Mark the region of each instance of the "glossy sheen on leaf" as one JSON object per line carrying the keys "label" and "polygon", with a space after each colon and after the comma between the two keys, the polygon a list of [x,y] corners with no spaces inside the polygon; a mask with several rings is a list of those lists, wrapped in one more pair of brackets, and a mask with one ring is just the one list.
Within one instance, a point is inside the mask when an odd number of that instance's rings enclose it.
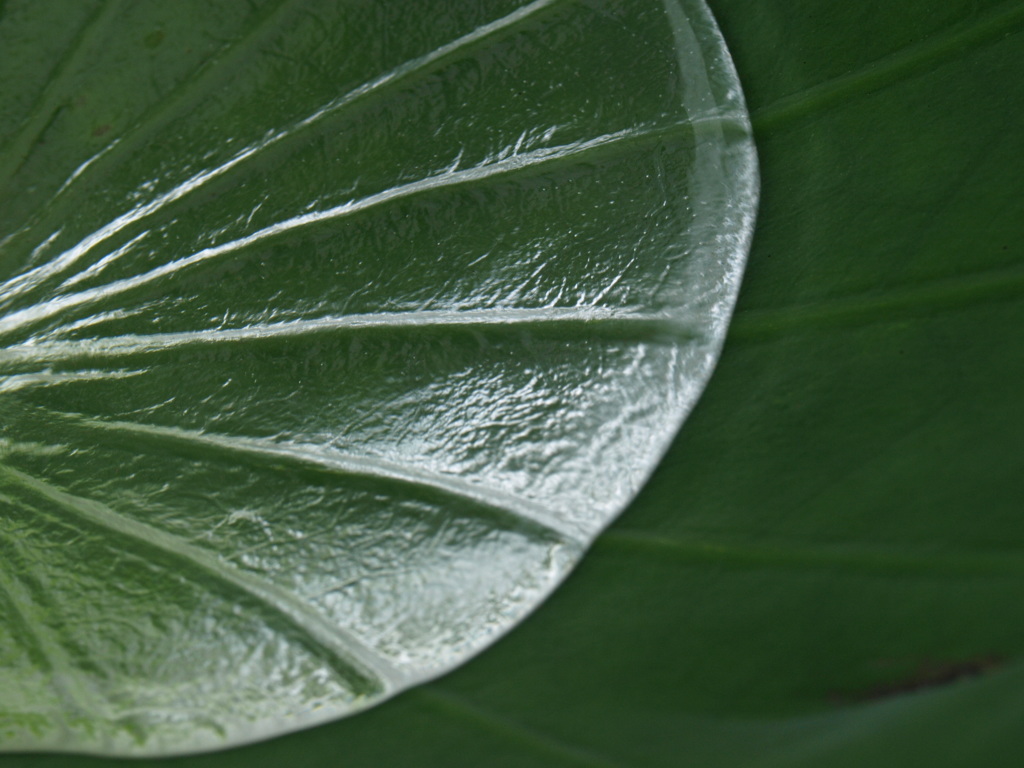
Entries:
{"label": "glossy sheen on leaf", "polygon": [[540,601],[644,482],[702,388],[718,353],[742,273],[756,200],[756,169],[747,115],[728,55],[704,5],[690,0],[421,2],[33,3],[7,2],[0,21],[0,514],[0,747],[133,754],[182,752],[251,740],[344,715],[449,669],[494,640]]}

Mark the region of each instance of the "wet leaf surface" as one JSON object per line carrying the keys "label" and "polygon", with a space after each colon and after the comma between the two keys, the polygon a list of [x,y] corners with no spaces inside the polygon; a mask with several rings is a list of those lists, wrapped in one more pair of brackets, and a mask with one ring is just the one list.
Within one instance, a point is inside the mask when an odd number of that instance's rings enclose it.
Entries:
{"label": "wet leaf surface", "polygon": [[13,1],[2,8],[0,142],[0,747],[126,754],[181,753],[261,738],[349,714],[452,668],[496,639],[542,600],[643,485],[711,374],[735,299],[753,224],[758,177],[747,115],[728,53],[701,2],[489,2],[463,3],[70,3],[52,32],[55,7]]}
{"label": "wet leaf surface", "polygon": [[[735,318],[714,378],[657,472],[625,514],[601,537],[569,580],[524,625],[460,670],[359,716],[246,748],[163,763],[178,768],[271,768],[300,759],[313,768],[460,766],[665,766],[811,768],[1018,766],[1024,745],[1022,541],[1020,435],[1024,433],[1022,276],[1024,224],[1019,202],[1024,104],[1024,9],[1017,0],[824,3],[814,0],[711,0],[751,108],[763,184],[758,224]],[[893,691],[935,666],[962,664],[999,658],[1001,665],[918,691]],[[6,756],[12,768],[110,768],[123,762],[51,756]],[[887,689],[893,693],[873,701],[836,701],[835,695]]]}

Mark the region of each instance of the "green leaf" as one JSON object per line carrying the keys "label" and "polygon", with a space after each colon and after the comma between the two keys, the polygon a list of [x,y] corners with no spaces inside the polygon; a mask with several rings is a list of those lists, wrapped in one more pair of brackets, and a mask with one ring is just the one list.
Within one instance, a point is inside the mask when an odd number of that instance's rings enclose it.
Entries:
{"label": "green leaf", "polygon": [[[357,717],[248,748],[166,763],[175,768],[250,768],[295,763],[317,768],[459,766],[867,767],[1018,765],[1024,749],[1024,675],[1021,616],[1024,479],[1020,467],[1023,302],[1024,224],[1020,201],[1024,102],[1024,7],[1020,3],[965,0],[842,3],[813,0],[709,0],[734,59],[752,112],[762,174],[762,204],[737,313],[715,376],[651,483],[542,609],[488,652],[449,676]],[[122,762],[27,756],[6,761],[14,768],[107,768]]]}
{"label": "green leaf", "polygon": [[55,32],[52,6],[11,1],[0,18],[5,57],[0,206],[0,749],[159,755],[232,745],[335,719],[451,669],[495,640],[545,597],[646,480],[703,387],[720,350],[752,232],[757,178],[749,121],[731,62],[706,8],[699,2],[488,1],[469,4],[284,3],[70,3]]}

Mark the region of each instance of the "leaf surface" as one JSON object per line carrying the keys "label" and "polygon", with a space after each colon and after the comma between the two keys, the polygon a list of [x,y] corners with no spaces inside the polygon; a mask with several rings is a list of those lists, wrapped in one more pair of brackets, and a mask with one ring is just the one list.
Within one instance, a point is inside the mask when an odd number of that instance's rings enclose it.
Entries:
{"label": "leaf surface", "polygon": [[545,597],[644,483],[703,387],[721,347],[752,231],[757,179],[748,119],[730,58],[701,2],[489,2],[474,3],[175,3],[70,3],[53,32],[54,7],[10,1],[0,14],[5,90],[0,108],[0,445],[0,747],[165,755],[233,744],[340,717],[450,669],[494,640]]}
{"label": "leaf surface", "polygon": [[[558,591],[520,628],[458,671],[354,718],[226,753],[161,762],[174,768],[270,768],[300,760],[313,768],[660,766],[807,768],[1019,766],[1024,747],[1020,554],[1023,540],[1020,435],[1024,433],[1021,276],[1024,236],[1020,191],[1024,103],[1024,9],[1016,0],[825,3],[815,0],[711,0],[751,109],[763,182],[757,228],[730,337],[708,389],[649,484]],[[12,768],[111,768],[124,762],[43,756],[6,757]]]}

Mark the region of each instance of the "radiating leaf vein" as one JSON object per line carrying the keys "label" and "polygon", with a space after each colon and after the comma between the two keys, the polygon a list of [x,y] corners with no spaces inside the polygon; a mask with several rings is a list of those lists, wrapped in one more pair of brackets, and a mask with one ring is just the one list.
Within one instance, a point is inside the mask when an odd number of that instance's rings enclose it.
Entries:
{"label": "radiating leaf vein", "polygon": [[256,143],[238,152],[219,166],[201,171],[167,192],[120,215],[47,264],[41,265],[0,285],[0,306],[11,299],[33,289],[49,277],[59,274],[69,268],[94,248],[131,225],[148,217],[230,171],[245,161],[258,155],[265,156],[270,149],[284,140],[293,140],[301,136],[303,131],[328,116],[336,114],[366,96],[398,83],[410,76],[502,30],[511,29],[540,11],[563,0],[536,0],[497,20],[484,25],[463,36],[420,57],[407,61],[390,71],[357,87],[288,127],[273,132]]}
{"label": "radiating leaf vein", "polygon": [[420,689],[416,695],[444,712],[447,716],[471,723],[491,733],[518,743],[548,757],[553,757],[564,763],[582,768],[620,768],[619,763],[614,763],[577,746],[525,727],[521,724],[487,711],[448,692],[433,687]]}
{"label": "radiating leaf vein", "polygon": [[17,172],[28,156],[32,146],[60,106],[61,100],[66,98],[71,78],[84,62],[87,55],[103,34],[107,24],[117,16],[119,0],[108,0],[90,16],[71,42],[57,66],[29,117],[0,153],[0,190],[4,191],[11,179]]}
{"label": "radiating leaf vein", "polygon": [[236,62],[244,64],[247,56],[251,55],[252,50],[266,35],[278,31],[274,23],[296,0],[278,0],[277,5],[260,17],[250,30],[225,46],[216,54],[204,63],[196,76],[187,78],[164,99],[158,102],[155,109],[143,115],[128,133],[115,139],[75,171],[47,203],[52,204],[90,168],[97,170],[101,166],[95,165],[101,158],[105,158],[104,165],[143,145],[148,137],[168,124],[178,115],[194,106],[195,102],[188,97],[208,95],[227,74],[225,65]]}
{"label": "radiating leaf vein", "polygon": [[343,677],[360,686],[370,685],[385,691],[408,685],[405,673],[393,666],[378,653],[336,624],[328,620],[295,595],[253,573],[239,569],[223,559],[172,534],[126,516],[102,503],[66,492],[42,480],[10,467],[0,466],[0,473],[79,519],[146,547],[158,550],[217,580],[246,594],[264,608],[296,629],[316,646],[325,651]]}
{"label": "radiating leaf vein", "polygon": [[[49,364],[78,359],[94,360],[137,356],[195,346],[216,345],[300,337],[317,334],[379,329],[419,329],[449,327],[491,327],[521,330],[525,327],[567,325],[578,331],[585,327],[646,338],[669,333],[674,338],[699,337],[703,330],[696,321],[657,313],[640,313],[624,310],[586,306],[527,308],[503,307],[460,310],[417,310],[344,315],[252,325],[234,329],[214,328],[183,332],[34,342],[0,349],[0,371],[4,365]],[[0,392],[6,385],[0,381]]]}
{"label": "radiating leaf vein", "polygon": [[[100,698],[87,688],[87,684],[75,670],[74,665],[61,643],[44,624],[27,611],[34,603],[29,591],[16,576],[12,577],[0,565],[0,597],[7,596],[4,602],[8,610],[5,614],[6,618],[17,624],[41,656],[48,668],[54,689],[69,712],[73,712],[79,717],[110,716]],[[64,713],[47,711],[46,715],[64,723],[67,717]],[[18,566],[17,558],[4,557],[4,566]]]}
{"label": "radiating leaf vein", "polygon": [[635,531],[613,529],[602,535],[596,546],[639,552],[647,556],[657,553],[670,556],[687,565],[709,564],[744,569],[775,568],[849,571],[873,574],[908,575],[932,578],[958,578],[967,576],[1024,578],[1024,560],[1018,557],[982,554],[952,555],[912,555],[862,547],[794,546],[748,545]]}
{"label": "radiating leaf vein", "polygon": [[1024,288],[1024,269],[1015,265],[1006,268],[984,271],[868,294],[860,294],[827,300],[815,303],[774,309],[752,310],[737,318],[730,332],[730,339],[758,339],[776,336],[785,332],[814,330],[841,325],[889,323],[924,312],[931,316],[938,310],[970,306],[977,303],[1019,298]]}
{"label": "radiating leaf vein", "polygon": [[841,103],[847,103],[854,97],[868,95],[882,88],[921,73],[950,58],[963,56],[966,51],[997,41],[1024,23],[1024,5],[1011,1],[991,11],[985,12],[970,22],[953,26],[942,33],[930,35],[926,40],[881,58],[854,72],[822,82],[803,91],[789,95],[752,113],[753,128],[758,131],[774,130],[790,121],[809,116],[818,116],[822,111]]}
{"label": "radiating leaf vein", "polygon": [[428,488],[511,517],[518,522],[555,534],[566,543],[580,545],[585,539],[584,533],[548,507],[516,494],[498,488],[481,485],[458,476],[387,460],[373,455],[356,456],[318,446],[279,442],[122,421],[106,421],[59,413],[70,425],[117,435],[131,435],[135,441],[143,437],[166,447],[183,446],[192,454],[198,449],[221,455],[243,456],[250,460],[274,463],[286,462],[337,475],[363,477],[415,487]]}

